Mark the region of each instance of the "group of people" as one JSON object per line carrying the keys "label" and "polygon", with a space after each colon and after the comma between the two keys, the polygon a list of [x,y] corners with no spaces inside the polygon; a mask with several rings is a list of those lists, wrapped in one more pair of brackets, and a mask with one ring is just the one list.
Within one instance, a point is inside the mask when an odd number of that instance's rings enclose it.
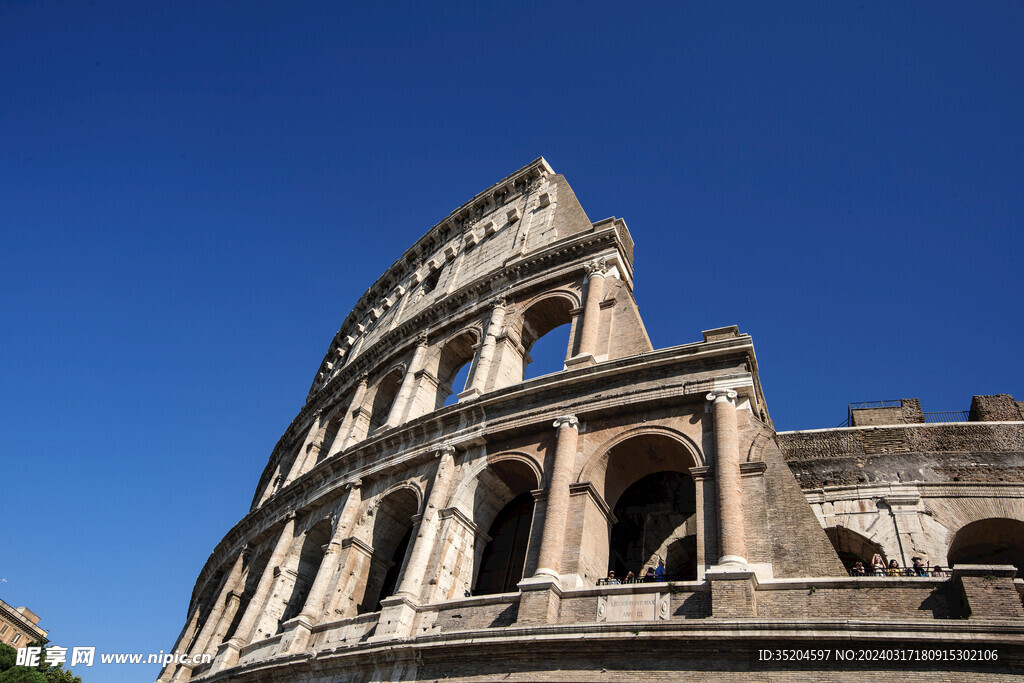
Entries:
{"label": "group of people", "polygon": [[880,553],[875,553],[872,558],[870,570],[860,561],[855,562],[850,571],[852,576],[918,576],[922,577],[929,576],[946,576],[945,570],[939,565],[933,566],[927,565],[923,558],[916,556],[912,558],[912,567],[905,570],[901,568],[896,559],[891,559],[887,566]]}
{"label": "group of people", "polygon": [[609,571],[606,579],[598,583],[605,585],[615,585],[646,582],[654,582],[665,581],[667,577],[665,566],[663,560],[659,559],[657,566],[651,565],[647,567],[643,575],[638,578],[633,571],[628,571],[625,577],[617,577],[614,570]]}

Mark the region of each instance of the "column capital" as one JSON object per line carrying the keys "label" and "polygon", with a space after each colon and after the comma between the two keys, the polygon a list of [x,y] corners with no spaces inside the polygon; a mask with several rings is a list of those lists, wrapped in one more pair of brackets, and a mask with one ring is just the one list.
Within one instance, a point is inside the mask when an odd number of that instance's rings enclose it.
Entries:
{"label": "column capital", "polygon": [[713,403],[717,403],[723,401],[727,401],[735,406],[738,395],[737,391],[725,389],[714,389],[706,395],[706,400]]}
{"label": "column capital", "polygon": [[589,277],[597,276],[604,277],[607,273],[607,264],[605,259],[601,258],[589,262],[584,265],[585,274]]}
{"label": "column capital", "polygon": [[415,341],[417,346],[426,346],[428,342],[428,336],[426,332],[420,332],[416,337]]}
{"label": "column capital", "polygon": [[456,450],[454,446],[449,443],[444,443],[436,447],[434,451],[434,457],[441,458],[445,456],[450,456],[454,457]]}
{"label": "column capital", "polygon": [[567,426],[579,430],[579,421],[577,417],[573,415],[559,416],[554,422],[553,425],[556,429],[563,426]]}
{"label": "column capital", "polygon": [[347,482],[343,484],[341,488],[345,491],[349,491],[360,488],[363,484],[362,479],[357,479],[352,480]]}

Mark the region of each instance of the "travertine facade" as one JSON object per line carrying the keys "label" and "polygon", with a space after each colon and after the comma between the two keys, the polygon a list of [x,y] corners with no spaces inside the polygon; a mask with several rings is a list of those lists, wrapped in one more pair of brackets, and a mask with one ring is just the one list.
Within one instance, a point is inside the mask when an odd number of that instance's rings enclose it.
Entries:
{"label": "travertine facade", "polygon": [[[757,648],[796,647],[838,642],[909,647],[938,642],[1000,648],[1001,660],[946,665],[944,679],[1007,674],[1023,664],[1024,620],[1011,552],[999,554],[992,545],[1014,540],[1014,526],[994,521],[994,540],[957,546],[961,559],[950,577],[849,577],[841,560],[877,546],[894,558],[897,543],[938,558],[945,549],[927,527],[933,522],[955,535],[958,521],[998,518],[1024,524],[1018,476],[996,495],[1004,502],[942,517],[927,514],[930,499],[959,496],[956,482],[855,482],[826,485],[809,461],[840,461],[866,427],[827,431],[820,444],[811,433],[775,434],[762,393],[751,339],[733,327],[706,331],[701,342],[653,350],[633,297],[633,242],[621,218],[591,223],[564,179],[540,158],[472,199],[423,236],[361,298],[330,345],[303,408],[276,445],[248,512],[217,547],[198,578],[176,652],[213,655],[213,664],[166,667],[160,681],[562,680],[708,679],[792,678],[861,680],[874,664],[807,668],[757,661]],[[569,327],[564,371],[524,381],[531,348],[540,337],[565,324]],[[1004,453],[1024,453],[1024,421],[1006,418],[1013,399],[984,408],[1003,421],[985,424]],[[664,561],[671,581],[604,586],[608,570],[641,572]],[[934,675],[934,665],[887,664],[890,677]],[[1000,566],[973,566],[981,550],[996,554]],[[469,364],[466,386],[452,386],[458,370]],[[883,506],[897,524],[883,525]]]}

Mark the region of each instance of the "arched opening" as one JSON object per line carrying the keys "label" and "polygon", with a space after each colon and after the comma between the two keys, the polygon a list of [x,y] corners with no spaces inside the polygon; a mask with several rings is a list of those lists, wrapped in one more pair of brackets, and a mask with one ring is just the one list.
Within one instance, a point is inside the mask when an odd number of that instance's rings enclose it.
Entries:
{"label": "arched opening", "polygon": [[436,368],[437,386],[437,392],[434,405],[435,410],[458,400],[456,395],[464,390],[469,368],[474,356],[474,345],[476,340],[473,334],[467,332],[459,335],[445,344],[438,355]]}
{"label": "arched opening", "polygon": [[693,455],[678,441],[662,434],[643,434],[626,440],[611,448],[605,460],[590,473],[591,479],[602,482],[604,496],[616,520],[609,533],[607,570],[615,570],[617,576],[626,576],[631,570],[638,577],[644,576],[648,570],[663,562],[667,576],[680,580],[696,580],[698,567],[697,542],[696,486],[688,470],[695,465]]}
{"label": "arched opening", "polygon": [[480,474],[475,495],[474,518],[480,526],[486,525],[490,539],[479,554],[479,565],[473,594],[482,595],[517,591],[516,587],[525,574],[529,557],[535,507],[532,491],[539,486],[536,472],[522,461],[515,459],[499,460]]}
{"label": "arched opening", "polygon": [[456,373],[451,383],[451,392],[444,401],[443,406],[455,405],[459,400],[459,394],[468,387],[469,374],[471,366],[471,362],[466,362]]}
{"label": "arched opening", "polygon": [[323,438],[319,445],[319,450],[315,464],[318,464],[328,457],[334,449],[334,445],[344,416],[345,410],[339,410],[330,418],[324,433]]}
{"label": "arched opening", "polygon": [[223,588],[223,584],[228,578],[222,570],[216,574],[213,580],[209,581],[203,593],[200,598],[196,608],[199,612],[199,616],[191,638],[187,644],[185,644],[184,651],[191,653],[197,639],[206,625],[221,592]]}
{"label": "arched opening", "polygon": [[1014,565],[1018,571],[1018,576],[1024,575],[1024,522],[1006,518],[989,518],[967,524],[956,533],[950,545],[947,557],[949,565],[954,566],[958,564],[993,564]]}
{"label": "arched opening", "polygon": [[[307,531],[301,547],[295,582],[280,621],[282,623],[300,614],[303,608],[323,559],[327,545],[330,541],[331,533],[331,522],[325,519],[320,521],[313,527]],[[279,623],[278,632],[281,632]]]}
{"label": "arched opening", "polygon": [[689,475],[672,471],[664,471],[647,475],[627,488],[619,498],[613,511],[617,521],[611,530],[609,569],[614,570],[619,577],[625,577],[630,570],[638,577],[643,576],[648,568],[655,567],[662,561],[668,574],[683,580],[694,580],[697,576],[696,537],[696,493],[694,481]]}
{"label": "arched opening", "polygon": [[[267,548],[256,557],[250,557],[248,566],[243,568],[245,575],[245,580],[238,606],[231,622],[221,642],[225,642],[236,635],[236,631],[242,618],[247,610],[269,561],[272,549]],[[219,643],[211,643],[211,648],[221,645]]]}
{"label": "arched opening", "polygon": [[[567,297],[555,296],[540,300],[524,312],[521,340],[524,351],[523,360],[523,378],[527,379],[563,370],[566,359],[572,354],[572,341],[569,337],[573,305]],[[543,343],[538,343],[543,337]]]}
{"label": "arched opening", "polygon": [[479,573],[474,593],[480,595],[510,592],[517,590],[516,586],[523,577],[535,502],[531,493],[523,493],[516,497],[500,511],[489,531],[490,540],[484,550]]}
{"label": "arched opening", "polygon": [[402,372],[396,369],[380,380],[376,386],[370,405],[369,432],[371,434],[386,424],[390,411],[398,392],[402,377]]}
{"label": "arched opening", "polygon": [[434,268],[423,282],[422,289],[423,294],[429,294],[435,290],[439,282],[441,274],[441,269]]}
{"label": "arched opening", "polygon": [[374,510],[372,541],[374,556],[371,561],[364,596],[358,608],[359,614],[379,610],[381,600],[394,594],[400,582],[413,531],[413,517],[419,511],[419,500],[415,493],[407,488],[401,488],[387,495]]}
{"label": "arched opening", "polygon": [[888,564],[888,559],[880,546],[861,534],[841,526],[827,527],[825,531],[845,568],[849,573],[857,562],[861,562],[866,572],[870,572],[872,567],[872,558],[877,553],[882,557],[884,562]]}

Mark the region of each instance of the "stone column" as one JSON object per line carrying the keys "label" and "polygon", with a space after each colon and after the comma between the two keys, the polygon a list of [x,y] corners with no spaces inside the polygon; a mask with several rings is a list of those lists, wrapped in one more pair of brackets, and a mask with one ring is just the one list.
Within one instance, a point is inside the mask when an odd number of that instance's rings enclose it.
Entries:
{"label": "stone column", "polygon": [[427,334],[420,334],[411,360],[403,378],[400,387],[384,426],[391,427],[399,425],[404,421],[417,374],[422,368],[427,349]]}
{"label": "stone column", "polygon": [[406,596],[414,600],[419,600],[423,579],[438,531],[439,511],[445,507],[450,491],[455,469],[454,459],[455,449],[451,445],[445,444],[438,448],[436,453],[440,458],[425,510],[419,526],[419,532],[413,543],[412,552],[399,588],[396,594]]}
{"label": "stone column", "polygon": [[570,495],[569,486],[577,448],[579,423],[577,417],[569,415],[557,418],[553,424],[557,431],[555,452],[549,484],[543,531],[536,575],[543,574],[557,579],[559,577]]}
{"label": "stone column", "polygon": [[281,565],[293,542],[296,515],[292,513],[287,519],[279,536],[273,552],[264,570],[257,587],[237,628],[234,637],[220,646],[212,668],[214,672],[229,668],[237,664],[241,648],[249,643],[257,622],[265,607],[275,580],[274,569]]}
{"label": "stone column", "polygon": [[719,549],[718,566],[747,568],[743,492],[739,465],[740,461],[737,420],[735,403],[737,392],[729,390],[713,390],[705,398],[712,403],[715,439],[715,461],[714,468],[717,487],[719,522]]}
{"label": "stone column", "polygon": [[487,391],[487,382],[495,352],[497,340],[503,326],[506,310],[504,299],[500,299],[494,306],[491,312],[487,329],[479,351],[469,390],[459,395],[460,399],[464,397],[475,397]]}
{"label": "stone column", "polygon": [[357,412],[361,410],[363,401],[367,390],[368,382],[368,375],[364,374],[359,378],[352,398],[346,411],[346,414],[340,427],[336,440],[341,439],[341,444],[342,450],[350,444],[355,429]]}
{"label": "stone column", "polygon": [[325,553],[300,615],[285,625],[284,648],[286,652],[301,652],[307,647],[311,638],[311,630],[322,618],[325,612],[324,603],[328,592],[335,582],[343,556],[342,541],[350,535],[357,520],[358,511],[361,505],[361,480],[356,480],[347,484],[348,495],[328,547]]}
{"label": "stone column", "polygon": [[383,640],[398,637],[407,637],[411,635],[418,605],[421,598],[422,585],[437,536],[441,510],[447,502],[455,470],[454,459],[455,449],[446,443],[437,449],[440,459],[424,512],[417,524],[412,547],[405,566],[400,573],[401,581],[398,589],[394,595],[381,601],[382,608],[373,640]]}
{"label": "stone column", "polygon": [[597,335],[600,318],[600,303],[604,293],[605,278],[606,272],[603,260],[587,264],[587,286],[584,304],[583,319],[577,357],[596,356]]}
{"label": "stone column", "polygon": [[[311,427],[305,439],[296,456],[295,461],[286,481],[292,481],[298,478],[311,469],[319,454],[322,440],[325,434],[329,420],[319,427],[315,424]],[[322,418],[319,409],[315,417],[316,422]]]}

